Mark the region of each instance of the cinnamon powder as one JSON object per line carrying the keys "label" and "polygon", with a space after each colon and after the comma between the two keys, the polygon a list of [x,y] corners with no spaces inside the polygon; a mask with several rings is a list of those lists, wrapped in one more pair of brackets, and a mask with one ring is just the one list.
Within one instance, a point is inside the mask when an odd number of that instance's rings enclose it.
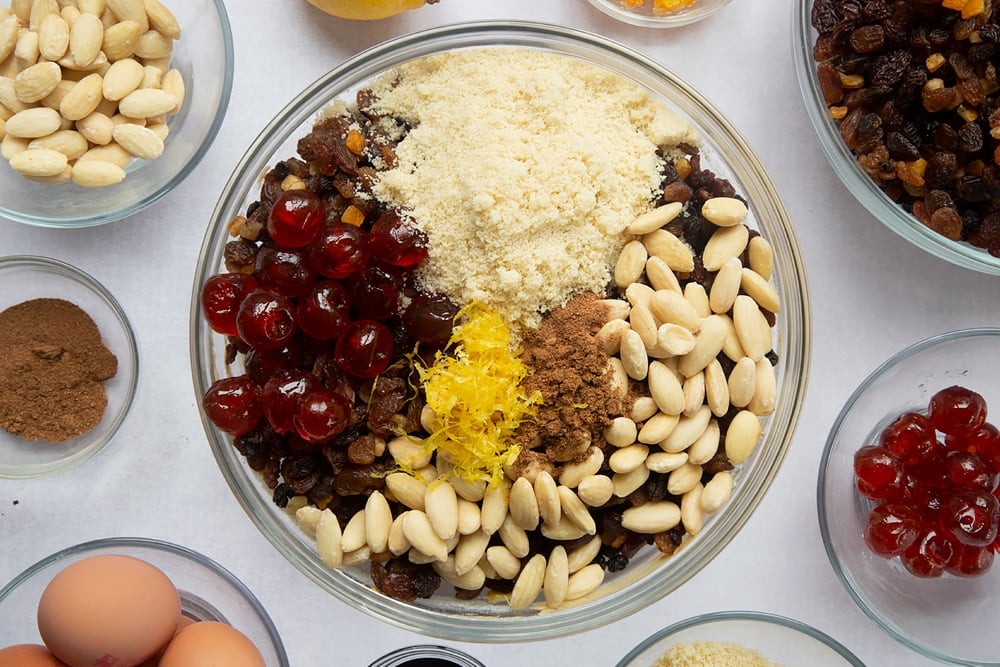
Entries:
{"label": "cinnamon powder", "polygon": [[522,383],[527,392],[538,390],[544,399],[533,422],[524,424],[517,431],[520,446],[532,449],[541,448],[553,462],[569,462],[584,454],[591,444],[603,443],[603,432],[615,417],[622,414],[625,407],[609,386],[608,357],[594,336],[607,321],[608,311],[598,294],[584,293],[573,298],[564,306],[553,311],[536,329],[525,333],[522,358],[533,371]]}
{"label": "cinnamon powder", "polygon": [[100,423],[107,405],[107,398],[103,383],[117,373],[117,357],[103,344],[98,327],[86,312],[71,302],[54,298],[40,298],[23,302],[0,312],[0,427],[27,440],[65,441],[91,430]]}

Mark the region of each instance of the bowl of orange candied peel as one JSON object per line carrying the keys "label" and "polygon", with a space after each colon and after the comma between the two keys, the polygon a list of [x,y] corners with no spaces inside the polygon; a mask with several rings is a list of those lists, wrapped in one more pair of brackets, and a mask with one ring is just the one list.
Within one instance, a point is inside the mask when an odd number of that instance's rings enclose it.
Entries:
{"label": "bowl of orange candied peel", "polygon": [[251,520],[302,573],[348,604],[409,630],[456,640],[517,641],[566,635],[619,619],[661,598],[692,577],[730,541],[760,503],[790,444],[805,386],[810,340],[807,292],[794,233],[772,183],[738,132],[687,84],[644,56],[593,34],[541,24],[489,22],[449,26],[398,38],[350,60],[302,92],[261,134],[232,175],[209,222],[193,290],[191,354],[206,435],[224,476]]}
{"label": "bowl of orange candied peel", "polygon": [[728,4],[732,0],[588,0],[592,5],[608,15],[626,23],[642,27],[665,28],[684,26],[702,20]]}

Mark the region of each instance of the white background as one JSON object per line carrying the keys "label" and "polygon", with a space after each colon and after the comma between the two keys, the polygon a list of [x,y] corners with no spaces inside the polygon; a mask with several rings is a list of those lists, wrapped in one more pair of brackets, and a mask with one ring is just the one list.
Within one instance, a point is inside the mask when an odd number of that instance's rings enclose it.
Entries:
{"label": "white background", "polygon": [[773,177],[797,231],[812,296],[814,337],[809,389],[793,446],[772,488],[745,528],[718,558],[672,595],[628,619],[569,638],[521,645],[457,645],[485,663],[611,665],[644,637],[674,621],[708,611],[746,609],[774,612],[807,622],[839,639],[871,666],[932,664],[889,639],[858,610],[836,580],[822,548],[815,509],[816,472],[823,442],[838,410],[853,389],[873,368],[902,347],[933,334],[962,327],[1000,324],[997,279],[952,266],[905,243],[872,218],[835,179],[808,124],[794,72],[791,45],[792,8],[788,0],[737,0],[700,24],[668,31],[637,28],[613,21],[582,0],[450,0],[377,23],[350,23],[323,15],[302,0],[231,0],[228,5],[235,41],[235,82],[227,119],[206,158],[179,187],[144,213],[101,227],[76,231],[45,230],[0,220],[0,254],[42,254],[70,262],[102,281],[119,299],[137,331],[141,349],[141,384],[134,409],[114,442],[96,458],[59,477],[29,482],[0,481],[0,581],[7,581],[40,558],[72,544],[111,535],[156,537],[188,546],[220,562],[244,581],[270,611],[294,666],[365,665],[389,650],[429,640],[373,620],[320,590],[281,558],[238,507],[211,455],[200,425],[188,364],[188,313],[197,253],[219,192],[243,153],[265,124],[300,90],[347,57],[394,36],[427,27],[474,19],[522,19],[558,23],[599,33],[646,52],[693,84],[740,129]]}

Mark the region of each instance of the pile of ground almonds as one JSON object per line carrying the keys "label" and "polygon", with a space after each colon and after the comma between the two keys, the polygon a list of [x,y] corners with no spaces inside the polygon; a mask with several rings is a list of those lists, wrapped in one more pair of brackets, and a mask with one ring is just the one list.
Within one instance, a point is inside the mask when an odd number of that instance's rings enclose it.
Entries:
{"label": "pile of ground almonds", "polygon": [[580,292],[603,290],[609,280],[611,263],[625,242],[623,229],[636,215],[649,209],[662,177],[665,150],[680,143],[697,144],[695,130],[640,87],[608,70],[569,57],[535,51],[493,48],[458,51],[420,59],[397,68],[373,88],[377,113],[392,120],[386,130],[400,138],[397,167],[381,173],[374,193],[382,201],[406,211],[429,238],[430,254],[419,276],[423,290],[447,294],[460,303],[480,301],[504,315],[512,324],[534,327],[545,314]]}

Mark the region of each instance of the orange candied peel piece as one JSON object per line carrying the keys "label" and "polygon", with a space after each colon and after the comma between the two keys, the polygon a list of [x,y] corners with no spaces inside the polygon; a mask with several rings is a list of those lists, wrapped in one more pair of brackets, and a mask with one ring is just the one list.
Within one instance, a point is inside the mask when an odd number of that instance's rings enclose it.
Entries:
{"label": "orange candied peel piece", "polygon": [[951,9],[957,11],[961,11],[970,0],[942,0],[942,5],[944,8]]}
{"label": "orange candied peel piece", "polygon": [[653,0],[653,9],[654,13],[664,13],[676,11],[692,5],[695,0]]}

